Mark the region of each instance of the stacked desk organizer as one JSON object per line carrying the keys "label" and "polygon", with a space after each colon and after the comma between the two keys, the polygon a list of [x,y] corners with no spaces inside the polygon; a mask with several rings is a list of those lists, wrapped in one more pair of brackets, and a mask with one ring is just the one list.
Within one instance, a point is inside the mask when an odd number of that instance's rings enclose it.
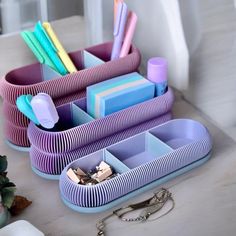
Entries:
{"label": "stacked desk organizer", "polygon": [[31,144],[30,155],[32,168],[40,176],[51,179],[58,179],[62,171],[68,163],[89,154],[115,143],[156,126],[171,119],[171,110],[174,100],[173,91],[169,88],[167,92],[163,95],[132,106],[109,115],[95,120],[87,114],[86,103],[86,97],[59,107],[58,106],[59,122],[54,130],[46,130],[38,126],[31,122],[28,129],[28,136]]}
{"label": "stacked desk organizer", "polygon": [[[68,165],[61,174],[60,181],[60,189],[62,198],[65,204],[76,211],[91,213],[102,211],[114,206],[125,200],[174,177],[202,164],[209,159],[212,146],[211,138],[207,129],[201,124],[195,121],[186,119],[173,120],[110,146],[104,149],[76,160]],[[111,179],[91,186],[78,184],[74,182],[68,177],[66,173],[69,168],[75,169],[79,168],[86,172],[95,168],[103,160],[111,166],[115,172],[121,174]]]}
{"label": "stacked desk organizer", "polygon": [[112,48],[112,43],[110,42],[84,49],[106,62],[105,63],[96,67],[83,70],[83,61],[82,50],[74,52],[69,54],[72,60],[79,71],[62,77],[47,66],[37,63],[10,71],[4,78],[0,80],[0,93],[3,99],[3,112],[5,120],[4,127],[5,138],[7,139],[12,146],[25,147],[29,147],[30,143],[27,137],[27,129],[29,121],[23,114],[19,112],[16,106],[16,101],[17,97],[23,94],[30,94],[35,95],[40,92],[44,92],[50,94],[57,106],[77,99],[85,96],[85,90],[87,86],[114,77],[124,74],[136,71],[140,64],[140,54],[137,48],[132,47],[128,56],[116,60],[110,61],[110,56]]}

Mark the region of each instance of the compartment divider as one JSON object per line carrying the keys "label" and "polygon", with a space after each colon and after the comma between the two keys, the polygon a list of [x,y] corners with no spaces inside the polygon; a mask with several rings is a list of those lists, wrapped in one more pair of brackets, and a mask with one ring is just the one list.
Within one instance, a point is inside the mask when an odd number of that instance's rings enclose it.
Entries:
{"label": "compartment divider", "polygon": [[101,65],[105,63],[105,62],[93,54],[85,50],[82,51],[82,52],[83,68],[86,69]]}
{"label": "compartment divider", "polygon": [[173,149],[165,143],[159,139],[151,133],[148,130],[146,133],[147,137],[146,142],[145,144],[147,149],[155,156],[161,156],[173,151]]}
{"label": "compartment divider", "polygon": [[76,126],[84,124],[89,122],[94,121],[94,118],[92,117],[77,105],[75,103],[71,103],[71,115],[74,127],[75,126]]}
{"label": "compartment divider", "polygon": [[51,68],[47,65],[45,64],[41,64],[40,67],[42,75],[42,81],[45,81],[54,79],[62,77],[63,76]]}
{"label": "compartment divider", "polygon": [[120,173],[120,174],[130,170],[131,169],[127,166],[113,155],[114,154],[111,154],[108,150],[104,149],[104,161],[108,164],[112,166],[112,168],[116,171],[114,172]]}

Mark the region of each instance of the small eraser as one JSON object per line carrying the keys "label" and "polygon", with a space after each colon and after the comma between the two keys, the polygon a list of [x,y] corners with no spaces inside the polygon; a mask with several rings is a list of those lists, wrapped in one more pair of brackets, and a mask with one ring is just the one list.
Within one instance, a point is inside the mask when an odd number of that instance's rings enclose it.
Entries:
{"label": "small eraser", "polygon": [[71,168],[67,171],[67,175],[73,182],[78,183],[80,182],[80,179],[78,177]]}

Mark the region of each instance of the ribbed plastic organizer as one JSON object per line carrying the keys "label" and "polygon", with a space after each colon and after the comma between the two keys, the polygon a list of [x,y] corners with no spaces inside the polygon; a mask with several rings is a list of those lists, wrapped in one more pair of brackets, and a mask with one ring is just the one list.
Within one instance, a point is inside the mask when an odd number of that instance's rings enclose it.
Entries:
{"label": "ribbed plastic organizer", "polygon": [[[101,150],[74,161],[65,167],[60,177],[60,189],[62,200],[66,205],[74,210],[81,212],[92,213],[106,210],[138,194],[194,168],[202,164],[210,158],[210,154],[212,147],[212,142],[211,137],[208,131],[203,125],[196,121],[187,119],[172,120],[149,130],[119,142]],[[84,171],[89,171],[95,168],[103,160],[111,166],[115,172],[121,174],[111,179],[91,186],[78,184],[74,182],[68,177],[66,173],[69,168],[75,169],[79,167]]]}
{"label": "ribbed plastic organizer", "polygon": [[101,118],[95,120],[86,113],[86,99],[84,98],[68,104],[58,107],[58,111],[60,119],[55,129],[49,131],[37,126],[31,122],[28,129],[28,136],[31,144],[30,155],[32,169],[39,175],[45,178],[52,179],[59,179],[59,176],[66,165],[75,160],[89,154],[132,136],[147,130],[171,119],[171,109],[173,105],[174,99],[173,91],[169,88],[167,92],[163,95],[138,104],[119,111],[105,117]]}
{"label": "ribbed plastic organizer", "polygon": [[17,97],[23,94],[30,94],[35,95],[40,92],[48,93],[53,99],[57,106],[76,100],[85,96],[86,92],[86,87],[93,84],[121,75],[137,71],[140,64],[141,57],[138,49],[132,46],[130,53],[126,57],[110,61],[110,57],[112,48],[112,42],[110,42],[87,48],[85,50],[104,61],[105,63],[92,68],[84,69],[83,55],[82,50],[70,53],[68,53],[77,68],[79,69],[77,72],[63,76],[60,75],[47,66],[38,63],[30,65],[10,71],[5,77],[0,80],[0,94],[3,99],[4,131],[6,139],[11,146],[22,150],[30,146],[30,143],[27,136],[27,128],[30,121],[16,108],[16,101]]}

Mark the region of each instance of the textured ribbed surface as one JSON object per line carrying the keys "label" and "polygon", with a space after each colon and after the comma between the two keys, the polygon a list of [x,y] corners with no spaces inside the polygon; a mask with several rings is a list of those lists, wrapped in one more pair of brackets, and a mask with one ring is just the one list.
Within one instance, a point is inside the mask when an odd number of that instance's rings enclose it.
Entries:
{"label": "textured ribbed surface", "polygon": [[200,159],[207,155],[212,150],[212,143],[210,135],[206,133],[206,137],[199,141],[194,142],[177,149],[159,158],[142,165],[124,173],[112,179],[93,186],[85,186],[76,184],[67,177],[66,172],[70,166],[79,166],[79,159],[68,165],[63,171],[60,177],[60,190],[63,197],[71,203],[83,207],[97,207],[108,203],[124,195],[149,183],[175,171]]}
{"label": "textured ribbed surface", "polygon": [[16,126],[10,122],[9,123],[6,119],[4,122],[4,128],[5,138],[13,144],[21,144],[21,146],[28,147],[30,146],[30,143],[27,136],[27,128],[18,126]]}
{"label": "textured ribbed surface", "polygon": [[125,130],[102,139],[92,143],[76,149],[72,151],[59,154],[53,153],[48,153],[38,150],[35,146],[31,146],[30,155],[31,161],[31,165],[38,170],[44,173],[55,175],[59,175],[65,167],[69,163],[79,158],[99,150],[132,136],[149,129],[165,122],[171,119],[171,115],[172,114],[168,113],[161,116]]}
{"label": "textured ribbed surface", "polygon": [[[41,82],[36,82],[40,80],[40,73],[39,64],[35,64],[14,70],[8,73],[0,82],[0,93],[3,99],[4,118],[8,121],[6,125],[10,124],[11,125],[4,130],[10,133],[5,133],[5,137],[20,136],[14,139],[9,139],[10,142],[20,146],[28,146],[29,142],[22,141],[26,135],[26,129],[29,121],[25,118],[14,108],[17,97],[23,94],[30,94],[34,95],[40,92],[44,92],[50,94],[57,105],[60,105],[75,100],[84,96],[86,87],[90,85],[113,77],[132,72],[137,70],[139,66],[141,57],[137,48],[132,47],[131,53],[126,57],[117,60],[109,61],[103,64],[93,68],[83,70],[64,76],[60,78]],[[106,43],[86,49],[87,50],[102,58],[107,59],[112,47],[112,43]],[[71,53],[71,54],[77,65],[81,64],[81,51]],[[25,131],[18,132],[19,129],[11,130],[12,127],[18,127],[25,128]],[[23,80],[22,74],[30,74],[31,78]],[[34,84],[27,84],[29,80],[34,82]],[[21,77],[18,81],[19,73]]]}
{"label": "textured ribbed surface", "polygon": [[33,147],[37,148],[43,152],[50,153],[63,153],[68,152],[111,135],[139,124],[150,120],[160,116],[170,111],[172,107],[174,100],[173,92],[170,88],[164,95],[151,99],[147,101],[130,107],[122,110],[100,119],[75,127],[71,129],[60,132],[49,132],[41,129],[35,125],[31,122],[29,126],[28,133],[29,140]]}

